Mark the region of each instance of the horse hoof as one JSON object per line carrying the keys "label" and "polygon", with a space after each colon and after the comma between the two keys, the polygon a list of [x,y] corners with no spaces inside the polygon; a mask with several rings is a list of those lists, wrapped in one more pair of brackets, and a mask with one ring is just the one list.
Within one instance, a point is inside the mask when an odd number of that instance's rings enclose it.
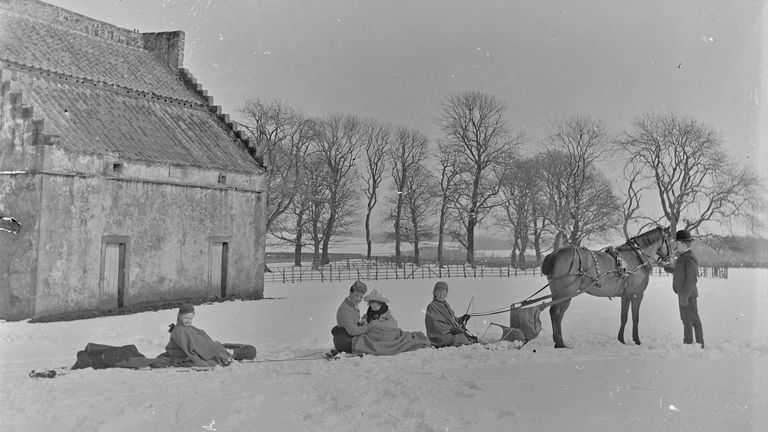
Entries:
{"label": "horse hoof", "polygon": [[556,349],[564,348],[568,348],[569,347],[564,344],[555,344],[554,347]]}
{"label": "horse hoof", "polygon": [[641,342],[638,340],[636,340],[633,342],[637,345],[641,345]]}
{"label": "horse hoof", "polygon": [[621,344],[625,344],[625,341],[623,337],[619,337],[618,340]]}

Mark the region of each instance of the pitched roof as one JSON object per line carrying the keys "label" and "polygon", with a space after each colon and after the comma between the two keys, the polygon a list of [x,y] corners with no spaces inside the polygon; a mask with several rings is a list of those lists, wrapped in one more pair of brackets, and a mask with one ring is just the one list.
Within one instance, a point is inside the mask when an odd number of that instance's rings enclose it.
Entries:
{"label": "pitched roof", "polygon": [[59,144],[70,150],[88,154],[115,154],[127,159],[235,171],[261,171],[259,164],[247,153],[247,144],[211,103],[212,99],[189,83],[186,71],[175,67],[158,51],[145,49],[145,35],[121,28],[34,0],[18,0],[10,3],[0,2],[0,66],[12,70],[18,79],[14,80],[14,88],[22,92],[24,104],[34,108],[34,117],[45,119],[45,133],[59,135]]}

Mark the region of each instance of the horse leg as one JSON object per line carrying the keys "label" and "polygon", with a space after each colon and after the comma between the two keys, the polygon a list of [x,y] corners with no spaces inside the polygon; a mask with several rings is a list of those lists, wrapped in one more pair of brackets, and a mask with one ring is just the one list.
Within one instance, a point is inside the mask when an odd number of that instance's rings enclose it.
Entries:
{"label": "horse leg", "polygon": [[637,346],[641,344],[639,337],[639,315],[640,307],[643,297],[643,292],[631,296],[632,313],[633,327],[633,340]]}
{"label": "horse leg", "polygon": [[628,318],[630,303],[630,299],[626,296],[621,296],[621,308],[620,323],[620,327],[618,335],[618,341],[623,344],[625,344],[624,336],[625,328]]}
{"label": "horse leg", "polygon": [[561,323],[565,312],[569,306],[571,299],[569,299],[562,302],[551,305],[549,311],[552,323],[554,346],[556,348],[564,348],[568,347],[564,343],[562,333]]}

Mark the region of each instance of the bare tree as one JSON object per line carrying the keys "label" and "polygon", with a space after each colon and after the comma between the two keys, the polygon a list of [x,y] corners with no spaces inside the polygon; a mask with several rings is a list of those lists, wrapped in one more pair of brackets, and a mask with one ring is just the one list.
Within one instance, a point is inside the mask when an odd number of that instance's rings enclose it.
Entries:
{"label": "bare tree", "polygon": [[435,188],[433,194],[439,202],[439,209],[437,259],[438,264],[442,266],[444,262],[444,240],[446,229],[449,219],[449,212],[451,201],[451,196],[450,192],[453,187],[454,181],[459,174],[458,167],[458,154],[449,146],[442,142],[440,142],[438,147],[437,158],[439,165],[439,178],[434,184]]}
{"label": "bare tree", "polygon": [[[324,217],[327,213],[327,204],[326,173],[324,165],[317,155],[310,152],[302,161],[303,168],[300,172],[304,174],[300,178],[300,186],[293,202],[287,211],[275,221],[272,235],[284,242],[294,246],[294,266],[302,266],[302,249],[304,245],[310,244],[314,245],[313,266],[317,267],[320,262],[320,245],[322,241],[322,233],[317,233],[316,228],[324,226]],[[305,236],[307,236],[312,243],[306,243]]]}
{"label": "bare tree", "polygon": [[631,130],[625,133],[620,143],[629,155],[629,162],[642,167],[643,179],[652,183],[658,194],[659,202],[664,216],[674,232],[680,227],[690,230],[696,230],[708,222],[727,224],[733,219],[745,220],[752,229],[758,222],[754,216],[763,206],[763,181],[747,166],[740,166],[722,150],[722,139],[714,129],[690,117],[682,117],[670,112],[669,114],[647,114],[633,122]]}
{"label": "bare tree", "polygon": [[643,167],[639,165],[637,161],[627,160],[624,166],[624,180],[626,181],[623,200],[621,204],[623,222],[622,225],[622,232],[627,239],[633,235],[630,231],[630,224],[638,224],[637,231],[641,231],[650,226],[656,226],[660,224],[660,218],[655,219],[644,215],[640,212],[642,199],[645,192],[649,190],[653,185],[649,182],[643,182]]}
{"label": "bare tree", "polygon": [[427,156],[428,138],[421,132],[403,127],[398,127],[394,132],[392,145],[389,150],[389,155],[392,165],[391,171],[394,193],[391,199],[391,208],[390,217],[394,224],[395,250],[395,255],[399,266],[402,255],[401,250],[401,227],[406,200],[404,194],[407,184],[410,179]]}
{"label": "bare tree", "polygon": [[408,177],[403,193],[405,200],[405,215],[410,220],[411,236],[411,241],[414,246],[414,263],[420,266],[420,240],[424,234],[431,232],[431,218],[434,208],[434,198],[431,192],[434,188],[434,178],[423,165],[417,165],[413,171],[412,175]]}
{"label": "bare tree", "polygon": [[532,177],[534,178],[535,190],[534,196],[530,206],[531,238],[537,263],[542,261],[542,244],[543,238],[549,227],[547,216],[547,207],[544,183],[545,185],[545,155],[540,153],[529,159],[529,167],[532,172]]}
{"label": "bare tree", "polygon": [[329,263],[328,251],[332,236],[344,232],[346,228],[346,222],[356,211],[354,201],[358,194],[355,189],[357,176],[356,169],[356,159],[361,150],[360,137],[361,121],[356,117],[347,115],[331,114],[323,121],[317,151],[327,170],[328,215],[323,232],[321,258],[322,265]]}
{"label": "bare tree", "polygon": [[315,123],[280,100],[265,102],[258,99],[246,101],[240,111],[245,118],[242,125],[251,136],[257,146],[255,153],[264,159],[267,170],[267,217],[266,222],[267,232],[273,233],[272,228],[275,222],[292,204],[300,183],[302,163],[316,134]]}
{"label": "bare tree", "polygon": [[[553,206],[551,222],[556,231],[555,245],[559,245],[561,240],[578,246],[583,239],[590,235],[613,229],[612,223],[617,221],[614,212],[618,211],[619,205],[615,194],[605,185],[607,181],[597,168],[597,163],[605,154],[607,147],[607,132],[602,122],[583,115],[573,115],[553,125],[546,144],[548,157],[551,161],[550,170],[550,178],[554,182],[548,185]],[[593,218],[599,214],[603,219],[598,221]]]}
{"label": "bare tree", "polygon": [[621,205],[618,198],[612,189],[610,181],[596,168],[589,169],[580,181],[578,196],[574,193],[572,172],[568,168],[569,157],[561,151],[546,151],[543,188],[547,204],[546,217],[554,237],[553,249],[557,249],[564,243],[578,245],[586,238],[597,234],[605,235],[616,229],[621,223]]}
{"label": "bare tree", "polygon": [[452,190],[455,192],[453,204],[457,211],[457,216],[466,233],[464,237],[468,264],[474,265],[474,237],[476,227],[488,212],[500,203],[497,197],[499,190],[499,182],[496,176],[497,170],[510,160],[517,146],[524,141],[522,135],[511,137],[506,128],[504,116],[505,106],[499,99],[489,94],[477,91],[467,91],[457,94],[451,94],[444,102],[440,125],[448,146],[459,155],[459,175]]}
{"label": "bare tree", "polygon": [[367,200],[367,209],[365,221],[365,227],[367,251],[366,257],[370,260],[372,251],[372,244],[370,223],[372,212],[378,201],[378,190],[381,184],[386,166],[386,156],[387,150],[391,145],[391,128],[375,120],[367,120],[363,122],[361,138],[365,156],[363,163],[364,167],[361,176],[366,186],[365,193]]}
{"label": "bare tree", "polygon": [[530,242],[532,227],[536,221],[534,220],[539,192],[539,180],[534,158],[517,158],[504,171],[501,177],[501,188],[500,195],[503,199],[500,209],[499,225],[505,228],[512,236],[513,251],[512,256],[512,263],[525,264],[525,252]]}
{"label": "bare tree", "polygon": [[325,242],[326,230],[330,212],[330,190],[329,185],[332,181],[329,171],[324,159],[321,155],[317,154],[307,163],[312,170],[313,175],[308,177],[305,186],[302,205],[306,205],[306,210],[308,215],[308,219],[306,227],[312,244],[313,255],[312,264],[312,269],[318,269],[323,263],[322,246]]}

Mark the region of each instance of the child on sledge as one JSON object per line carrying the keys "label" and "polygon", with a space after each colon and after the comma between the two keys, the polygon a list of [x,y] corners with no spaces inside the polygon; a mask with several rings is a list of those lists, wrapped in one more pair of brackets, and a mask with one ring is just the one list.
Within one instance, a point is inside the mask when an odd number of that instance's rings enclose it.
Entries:
{"label": "child on sledge", "polygon": [[337,310],[336,319],[336,325],[330,330],[333,337],[333,342],[336,350],[340,352],[352,353],[352,343],[354,338],[371,330],[376,323],[372,324],[365,320],[361,320],[358,306],[367,292],[367,287],[364,282],[357,280],[351,285],[348,295],[342,302]]}
{"label": "child on sledge", "polygon": [[371,293],[365,296],[364,300],[370,305],[364,317],[366,322],[374,326],[367,332],[352,339],[352,352],[359,354],[392,355],[417,349],[431,347],[428,338],[421,332],[408,332],[400,329],[388,306],[389,300],[374,289]]}
{"label": "child on sledge", "polygon": [[205,331],[192,326],[195,313],[194,306],[190,304],[184,304],[179,308],[176,324],[169,325],[170,340],[166,347],[166,352],[158,356],[158,362],[153,363],[151,367],[167,367],[172,366],[195,367],[229,366],[233,360],[254,359],[256,354],[255,348],[250,345],[236,345],[235,352],[231,354],[224,345],[210,338]]}
{"label": "child on sledge", "polygon": [[433,346],[437,348],[449,346],[460,346],[475,343],[479,340],[476,337],[469,334],[464,326],[469,319],[469,315],[464,315],[460,317],[456,317],[454,312],[447,301],[448,291],[448,285],[443,281],[438,281],[433,288],[433,300],[427,307],[425,318],[425,325],[429,339]]}
{"label": "child on sledge", "polygon": [[382,296],[375,290],[371,291],[373,292],[364,299],[368,302],[368,309],[365,315],[365,318],[368,323],[377,319],[380,324],[389,328],[398,328],[398,324],[388,307],[388,299]]}

